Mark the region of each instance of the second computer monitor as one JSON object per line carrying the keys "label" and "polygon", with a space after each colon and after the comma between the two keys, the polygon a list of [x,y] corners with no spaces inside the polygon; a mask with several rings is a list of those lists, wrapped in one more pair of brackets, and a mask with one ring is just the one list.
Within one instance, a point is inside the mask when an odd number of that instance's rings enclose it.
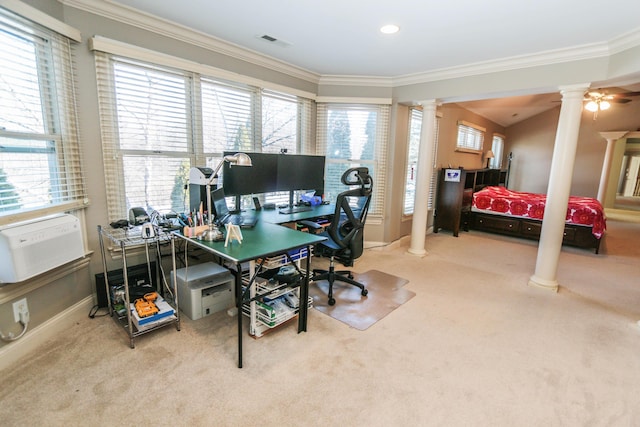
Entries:
{"label": "second computer monitor", "polygon": [[[237,196],[282,191],[315,190],[317,195],[321,195],[324,190],[324,174],[325,156],[309,155],[262,153],[247,153],[253,162],[251,167],[234,166],[228,163],[223,165],[223,185],[227,196]],[[235,154],[235,152],[224,152],[224,155]]]}
{"label": "second computer monitor", "polygon": [[283,154],[278,157],[277,186],[280,191],[315,190],[317,195],[322,195],[324,188],[324,180],[325,156]]}

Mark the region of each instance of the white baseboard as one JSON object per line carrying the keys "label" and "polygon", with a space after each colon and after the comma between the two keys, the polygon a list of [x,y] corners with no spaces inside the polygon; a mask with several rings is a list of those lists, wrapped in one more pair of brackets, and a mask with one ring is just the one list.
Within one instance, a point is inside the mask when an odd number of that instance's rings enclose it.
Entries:
{"label": "white baseboard", "polygon": [[0,348],[0,372],[12,366],[20,360],[26,357],[31,353],[58,333],[71,328],[73,324],[83,317],[87,315],[94,304],[92,294],[79,302],[33,329],[29,329],[23,337]]}

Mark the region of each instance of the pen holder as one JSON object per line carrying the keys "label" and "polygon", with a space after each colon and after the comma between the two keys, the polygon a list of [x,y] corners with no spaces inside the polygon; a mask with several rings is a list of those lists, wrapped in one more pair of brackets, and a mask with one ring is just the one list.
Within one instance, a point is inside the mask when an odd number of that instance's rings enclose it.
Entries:
{"label": "pen holder", "polygon": [[195,237],[199,235],[210,228],[207,224],[202,226],[192,227],[185,226],[183,229],[183,234],[187,237],[191,237],[189,238]]}

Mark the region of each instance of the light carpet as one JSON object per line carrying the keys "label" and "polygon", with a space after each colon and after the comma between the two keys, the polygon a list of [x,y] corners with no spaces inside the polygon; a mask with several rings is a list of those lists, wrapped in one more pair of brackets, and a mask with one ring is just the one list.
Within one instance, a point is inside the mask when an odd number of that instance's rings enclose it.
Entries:
{"label": "light carpet", "polygon": [[368,296],[362,296],[360,288],[341,282],[334,282],[333,295],[336,300],[336,304],[332,306],[328,305],[328,300],[327,296],[329,284],[326,280],[310,283],[309,293],[313,298],[314,308],[319,311],[350,326],[359,330],[365,330],[414,297],[415,293],[402,288],[408,281],[402,278],[376,270],[370,270],[363,273],[353,273],[354,279],[364,285],[368,291]]}
{"label": "light carpet", "polygon": [[[412,256],[405,241],[366,251],[351,268],[359,273],[374,269],[408,279],[405,287],[417,295],[363,332],[313,309],[309,311],[308,331],[298,334],[296,321],[255,340],[244,334],[242,370],[237,368],[237,319],[223,311],[195,321],[182,316],[181,331],[168,327],[137,338],[135,350],[129,348],[127,335],[109,317],[85,318],[57,335],[12,366],[0,372],[0,425],[5,426],[65,426],[243,427],[254,424],[263,427],[469,427],[583,427],[638,426],[640,418],[640,257],[640,223],[609,220],[601,253],[563,246],[558,265],[559,292],[553,292],[526,285],[536,266],[537,242],[473,231],[463,232],[456,238],[447,233],[427,234],[424,257]],[[327,259],[312,258],[313,268],[325,268]]]}

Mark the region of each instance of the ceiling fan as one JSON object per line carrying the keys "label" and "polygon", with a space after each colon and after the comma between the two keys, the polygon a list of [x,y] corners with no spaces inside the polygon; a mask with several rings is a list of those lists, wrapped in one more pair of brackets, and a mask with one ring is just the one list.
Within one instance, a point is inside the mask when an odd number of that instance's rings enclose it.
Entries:
{"label": "ceiling fan", "polygon": [[586,102],[585,109],[594,113],[594,120],[596,119],[598,111],[606,110],[610,108],[612,103],[618,103],[623,104],[633,101],[628,97],[640,95],[640,92],[631,92],[615,93],[611,94],[604,90],[595,90],[593,91],[589,91],[585,96],[584,101]]}
{"label": "ceiling fan", "polygon": [[[605,90],[598,89],[598,90],[589,91],[586,95],[584,101],[589,102],[601,103],[605,102],[612,103],[610,102],[619,103],[627,103],[633,101],[629,97],[640,95],[640,92],[630,92],[610,93]],[[605,107],[604,109],[609,107]]]}

